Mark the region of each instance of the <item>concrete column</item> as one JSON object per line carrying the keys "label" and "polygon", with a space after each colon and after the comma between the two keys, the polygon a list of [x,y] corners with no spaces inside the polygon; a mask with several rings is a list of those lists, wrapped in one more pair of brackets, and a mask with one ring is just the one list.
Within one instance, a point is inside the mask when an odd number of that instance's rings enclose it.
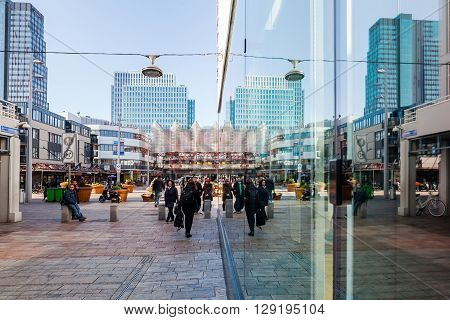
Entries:
{"label": "concrete column", "polygon": [[118,205],[116,204],[111,204],[110,207],[110,222],[117,222],[119,220],[118,215]]}
{"label": "concrete column", "polygon": [[166,220],[165,205],[160,204],[158,207],[159,220]]}
{"label": "concrete column", "polygon": [[233,200],[231,199],[226,199],[225,206],[226,218],[233,218]]}
{"label": "concrete column", "polygon": [[212,205],[211,200],[204,200],[204,219],[210,219],[211,217],[211,211]]}
{"label": "concrete column", "polygon": [[411,149],[409,140],[402,140],[400,144],[400,187],[401,191],[400,200],[400,206],[398,209],[398,215],[403,216],[415,216],[416,212],[415,202],[416,178],[416,156],[410,156]]}
{"label": "concrete column", "polygon": [[[441,149],[441,158],[439,166],[439,197],[448,207],[450,199],[450,149]],[[441,144],[442,147],[449,147],[450,143],[449,141],[443,141]],[[449,215],[448,209],[446,213],[446,215]]]}
{"label": "concrete column", "polygon": [[62,205],[61,208],[61,223],[69,223],[71,220],[71,215],[70,211],[68,207],[64,205]]}
{"label": "concrete column", "polygon": [[267,213],[267,215],[269,219],[274,219],[274,202],[269,202],[267,208],[266,207]]}

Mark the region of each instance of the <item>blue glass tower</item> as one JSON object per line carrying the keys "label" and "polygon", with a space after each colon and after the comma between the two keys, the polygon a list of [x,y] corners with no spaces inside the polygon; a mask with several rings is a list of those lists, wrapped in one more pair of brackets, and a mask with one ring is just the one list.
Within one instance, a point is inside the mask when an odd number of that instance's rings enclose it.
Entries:
{"label": "blue glass tower", "polygon": [[111,119],[113,123],[119,122],[123,125],[134,126],[146,132],[150,132],[152,124],[155,122],[167,129],[175,122],[182,128],[188,129],[195,120],[195,101],[188,102],[188,90],[185,86],[177,85],[173,74],[165,74],[159,78],[149,78],[144,76],[139,72],[116,72],[114,84],[112,87],[111,115]]}
{"label": "blue glass tower", "polygon": [[[44,39],[44,17],[35,7],[28,3],[18,3],[7,0],[0,0],[0,31],[2,36],[0,38],[0,48],[3,52],[0,55],[0,97],[14,103],[23,108],[23,112],[27,112],[29,102],[30,84],[31,78],[31,85],[33,107],[48,109],[47,98],[47,87],[46,46]],[[38,60],[39,64],[33,63],[33,60]]]}
{"label": "blue glass tower", "polygon": [[189,99],[188,102],[188,127],[191,127],[195,121],[195,100],[191,99]]}
{"label": "blue glass tower", "polygon": [[230,101],[229,106],[229,111],[230,121],[234,128],[246,128],[250,129],[257,128],[265,124],[268,130],[272,131],[280,129],[292,129],[297,128],[303,125],[304,111],[303,94],[301,81],[286,81],[282,76],[258,76],[248,75],[245,79],[245,86],[236,88],[235,95],[235,99]]}
{"label": "blue glass tower", "polygon": [[[411,14],[401,14],[394,19],[379,19],[369,30],[369,50],[367,56],[368,63],[366,81],[366,98],[365,115],[371,114],[384,108],[384,78],[386,75],[387,87],[387,105],[390,110],[395,110],[437,99],[439,95],[439,40],[438,33],[439,25],[438,21],[413,20]],[[377,69],[384,69],[386,74],[380,74]]]}

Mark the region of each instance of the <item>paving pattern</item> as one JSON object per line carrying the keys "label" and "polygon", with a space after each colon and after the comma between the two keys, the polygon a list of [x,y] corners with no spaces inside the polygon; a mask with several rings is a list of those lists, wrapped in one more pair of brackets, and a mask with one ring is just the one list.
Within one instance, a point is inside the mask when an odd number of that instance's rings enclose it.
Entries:
{"label": "paving pattern", "polygon": [[[369,202],[367,219],[353,219],[353,229],[348,229],[346,218],[341,219],[342,223],[338,229],[334,231],[330,215],[326,213],[326,207],[314,209],[312,203],[299,203],[288,194],[283,194],[284,200],[276,202],[275,219],[268,222],[261,232],[257,228],[255,237],[247,237],[248,228],[244,215],[235,214],[233,219],[225,219],[226,228],[231,240],[241,284],[247,299],[315,299],[332,298],[332,284],[333,266],[332,261],[334,232],[339,234],[339,247],[337,251],[341,259],[337,279],[341,282],[337,292],[338,298],[367,299],[449,299],[450,292],[450,218],[417,217],[405,218],[396,215],[397,202],[374,199]],[[347,284],[346,266],[352,266],[353,279]],[[353,250],[347,250],[347,242],[352,239]]]}
{"label": "paving pattern", "polygon": [[24,222],[19,224],[0,224],[0,299],[226,299],[226,292],[218,233],[215,219],[205,220],[200,216],[196,216],[193,227],[191,239],[185,239],[183,231],[177,232],[173,225],[158,220],[157,209],[150,204],[141,202],[139,192],[129,195],[129,202],[120,204],[119,217],[120,221],[116,223],[109,223],[109,204],[98,204],[93,198],[90,203],[80,206],[88,218],[86,223],[72,222],[68,224],[60,224],[60,205],[36,200],[20,207],[24,217]]}

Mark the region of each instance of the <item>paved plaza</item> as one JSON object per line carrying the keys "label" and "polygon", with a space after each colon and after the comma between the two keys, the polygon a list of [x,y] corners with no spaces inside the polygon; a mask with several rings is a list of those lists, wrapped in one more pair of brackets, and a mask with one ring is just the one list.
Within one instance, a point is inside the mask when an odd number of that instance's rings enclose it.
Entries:
{"label": "paved plaza", "polygon": [[[129,195],[129,201],[119,205],[119,222],[109,223],[109,203],[99,204],[93,194],[90,203],[81,206],[88,219],[86,223],[72,222],[68,224],[60,224],[60,203],[47,203],[35,198],[31,204],[20,205],[25,221],[17,224],[0,224],[0,299],[227,299],[227,294],[218,229],[215,214],[220,203],[214,203],[212,219],[203,219],[203,215],[196,215],[191,239],[185,239],[183,230],[177,232],[173,225],[158,220],[158,212],[152,203],[142,203],[139,191]],[[428,217],[410,218],[398,217],[395,212],[396,202],[377,198],[369,202],[368,219],[353,219],[354,230],[347,230],[348,220],[343,216],[340,235],[348,235],[341,244],[341,259],[353,262],[352,280],[340,275],[341,284],[352,282],[351,292],[341,287],[341,296],[357,299],[446,299],[450,296],[450,219]],[[331,221],[321,207],[314,208],[310,202],[299,203],[291,194],[283,193],[283,200],[275,202],[275,216],[261,230],[257,229],[255,237],[247,237],[248,228],[244,214],[235,214],[233,219],[223,219],[233,252],[238,275],[245,299],[303,299],[330,298],[329,276],[332,272],[333,231]],[[350,241],[354,249],[350,258],[347,249]]]}

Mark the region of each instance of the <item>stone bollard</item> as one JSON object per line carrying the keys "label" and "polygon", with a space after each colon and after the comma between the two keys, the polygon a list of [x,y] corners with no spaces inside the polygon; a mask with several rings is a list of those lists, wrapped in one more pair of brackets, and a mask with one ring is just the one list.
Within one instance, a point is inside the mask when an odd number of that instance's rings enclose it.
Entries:
{"label": "stone bollard", "polygon": [[110,222],[117,222],[119,220],[118,217],[118,205],[116,204],[111,204],[110,207]]}
{"label": "stone bollard", "polygon": [[358,218],[363,219],[367,218],[367,201],[359,205],[358,209],[357,207],[356,215]]}
{"label": "stone bollard", "polygon": [[267,215],[269,219],[274,219],[274,204],[273,202],[269,202],[267,208]]}
{"label": "stone bollard", "polygon": [[211,217],[211,211],[212,205],[211,200],[204,200],[204,219],[210,219]]}
{"label": "stone bollard", "polygon": [[166,220],[166,218],[165,205],[160,204],[158,207],[159,220]]}
{"label": "stone bollard", "polygon": [[69,223],[71,220],[71,215],[70,211],[68,207],[64,205],[61,205],[61,223]]}
{"label": "stone bollard", "polygon": [[225,213],[226,218],[233,218],[233,200],[231,199],[226,199],[225,206]]}

